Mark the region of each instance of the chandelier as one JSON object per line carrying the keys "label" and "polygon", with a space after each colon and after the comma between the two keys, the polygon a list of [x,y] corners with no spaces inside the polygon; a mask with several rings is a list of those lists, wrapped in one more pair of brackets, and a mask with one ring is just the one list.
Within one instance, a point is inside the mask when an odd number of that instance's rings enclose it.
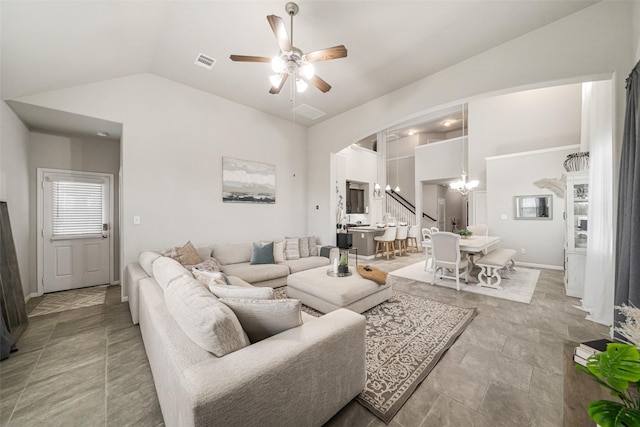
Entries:
{"label": "chandelier", "polygon": [[465,112],[465,106],[463,103],[462,108],[462,136],[463,140],[462,149],[461,164],[462,168],[461,179],[453,182],[449,184],[451,190],[459,192],[459,193],[464,196],[468,195],[469,192],[474,190],[479,184],[478,180],[467,181],[467,175],[465,169],[465,157],[467,153],[466,147],[467,139],[464,134]]}

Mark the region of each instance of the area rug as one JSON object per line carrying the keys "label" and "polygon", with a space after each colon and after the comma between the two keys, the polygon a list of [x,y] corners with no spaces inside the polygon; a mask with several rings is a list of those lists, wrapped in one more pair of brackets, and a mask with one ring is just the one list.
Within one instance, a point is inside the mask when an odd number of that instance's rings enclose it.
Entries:
{"label": "area rug", "polygon": [[[470,323],[476,314],[476,308],[461,308],[394,290],[391,299],[363,313],[366,318],[366,366],[367,376],[365,390],[356,398],[360,403],[383,421],[388,424],[419,385],[435,366],[443,354]],[[304,311],[316,316],[321,314],[303,305]],[[284,289],[276,290],[276,298],[285,298]]]}
{"label": "area rug", "polygon": [[[460,287],[462,291],[468,292],[525,303],[530,303],[532,297],[537,283],[540,272],[539,270],[520,267],[516,266],[514,271],[508,273],[509,279],[503,278],[501,282],[502,289],[496,289],[485,287],[476,286],[478,282],[477,275],[470,274],[469,283],[465,284],[461,278]],[[425,261],[420,262],[391,272],[388,275],[408,279],[426,283],[430,283],[432,276],[432,270],[424,271]],[[456,289],[455,280],[442,278],[436,278],[435,284],[453,289]]]}
{"label": "area rug", "polygon": [[105,301],[107,286],[98,286],[87,288],[77,289],[46,294],[43,299],[30,313],[29,317],[39,316],[96,305],[103,304]]}

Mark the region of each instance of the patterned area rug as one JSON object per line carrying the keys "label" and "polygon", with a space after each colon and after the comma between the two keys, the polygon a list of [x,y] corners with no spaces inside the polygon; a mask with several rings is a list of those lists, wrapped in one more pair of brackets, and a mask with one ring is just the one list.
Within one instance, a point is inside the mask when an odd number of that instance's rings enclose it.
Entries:
{"label": "patterned area rug", "polygon": [[[365,389],[357,398],[360,403],[385,422],[389,423],[419,385],[427,376],[437,363],[443,354],[470,323],[476,314],[476,308],[461,308],[394,290],[392,299],[363,313],[367,320],[366,335],[367,344],[366,363],[367,377]],[[285,287],[276,290],[276,298],[285,298]],[[320,313],[303,305],[304,311],[317,317]]]}
{"label": "patterned area rug", "polygon": [[38,316],[85,307],[102,304],[105,302],[106,292],[107,286],[99,286],[95,287],[85,288],[46,294],[43,299],[32,311],[28,317],[33,317]]}
{"label": "patterned area rug", "polygon": [[[516,265],[515,271],[508,271],[508,279],[504,275],[500,284],[503,289],[497,289],[486,287],[476,286],[478,282],[477,275],[479,268],[475,269],[471,275],[470,273],[469,283],[465,284],[463,279],[461,279],[460,287],[461,291],[471,292],[488,296],[525,303],[530,303],[540,274],[540,270],[525,268]],[[391,272],[390,271],[389,275],[427,283],[431,282],[433,272],[432,269],[424,270],[425,260]],[[456,290],[455,280],[444,278],[436,278],[435,285],[447,287]]]}

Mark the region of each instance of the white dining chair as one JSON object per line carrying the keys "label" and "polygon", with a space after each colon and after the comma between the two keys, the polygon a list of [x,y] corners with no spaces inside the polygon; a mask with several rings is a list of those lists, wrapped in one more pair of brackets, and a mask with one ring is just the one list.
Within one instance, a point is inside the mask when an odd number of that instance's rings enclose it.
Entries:
{"label": "white dining chair", "polygon": [[[431,234],[431,244],[433,264],[433,274],[431,284],[434,285],[437,272],[440,270],[439,277],[444,278],[456,279],[456,287],[459,292],[460,289],[460,273],[464,272],[465,283],[468,283],[469,275],[469,264],[467,260],[462,258],[460,252],[460,235],[454,233],[444,232],[437,232]],[[455,276],[446,276],[447,270],[452,270]]]}
{"label": "white dining chair", "polygon": [[425,257],[426,255],[424,271],[428,271],[431,267],[432,261],[432,252],[430,244],[431,244],[431,238],[432,232],[430,228],[423,228],[422,233],[423,245],[426,241],[429,244],[425,248]]}
{"label": "white dining chair", "polygon": [[488,226],[485,224],[474,224],[476,225],[471,225],[467,226],[467,230],[472,231],[473,235],[480,236],[487,236],[488,234]]}

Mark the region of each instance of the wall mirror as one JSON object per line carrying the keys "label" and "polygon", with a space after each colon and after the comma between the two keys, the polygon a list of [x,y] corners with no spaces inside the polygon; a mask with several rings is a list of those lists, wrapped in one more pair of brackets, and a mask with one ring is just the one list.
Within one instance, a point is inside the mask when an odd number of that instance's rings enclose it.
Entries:
{"label": "wall mirror", "polygon": [[518,220],[552,220],[552,195],[528,195],[526,196],[514,196],[515,212],[514,218]]}

